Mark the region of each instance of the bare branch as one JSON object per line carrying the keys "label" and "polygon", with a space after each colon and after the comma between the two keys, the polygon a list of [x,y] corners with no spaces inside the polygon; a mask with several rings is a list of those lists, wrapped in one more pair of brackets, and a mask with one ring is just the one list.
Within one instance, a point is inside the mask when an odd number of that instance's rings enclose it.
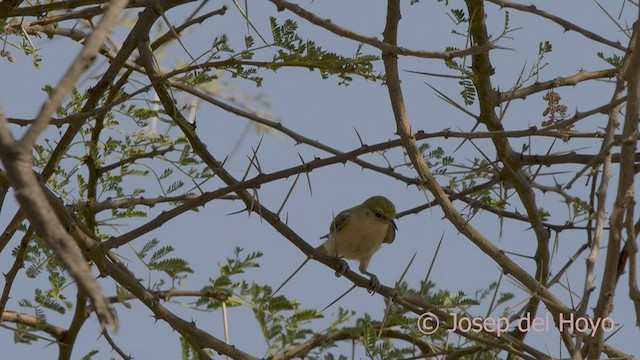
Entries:
{"label": "bare branch", "polygon": [[67,71],[62,77],[60,81],[43,106],[35,121],[29,128],[20,142],[21,149],[31,148],[35,143],[37,137],[47,126],[52,115],[60,105],[64,99],[71,91],[86,69],[90,66],[112,28],[118,20],[119,14],[129,1],[121,0],[113,0],[108,3],[108,8],[97,27],[86,40],[83,48],[80,53]]}
{"label": "bare branch", "polygon": [[524,5],[505,0],[489,0],[487,1],[498,5],[502,7],[511,8],[525,12],[529,12],[550,20],[561,26],[566,31],[574,31],[590,39],[612,47],[618,50],[624,51],[627,49],[618,42],[609,40],[597,34],[576,25],[562,18],[539,9],[534,5]]}
{"label": "bare branch", "polygon": [[[640,115],[640,38],[640,21],[636,20],[622,70],[623,78],[628,84],[628,98],[622,136],[622,142],[620,166],[616,198],[611,213],[609,222],[610,226],[605,265],[599,296],[594,312],[594,318],[603,319],[611,313],[617,284],[617,278],[623,229],[627,231],[627,241],[635,241],[634,220],[633,216],[635,204],[634,193],[635,157],[638,135],[638,119]],[[589,339],[588,348],[588,358],[598,358],[603,350],[603,332],[598,331]],[[637,316],[640,320],[640,303],[635,302]]]}
{"label": "bare branch", "polygon": [[49,246],[75,279],[79,287],[92,301],[96,308],[96,313],[102,324],[110,325],[113,330],[117,327],[116,319],[108,305],[97,282],[93,277],[90,269],[80,254],[72,238],[68,235],[55,215],[32,170],[31,148],[40,132],[46,128],[51,116],[74,86],[76,82],[92,61],[111,29],[116,24],[120,12],[126,5],[128,1],[112,0],[99,24],[88,38],[83,49],[42,108],[37,118],[20,141],[16,142],[12,139],[7,126],[7,120],[0,114],[0,156],[6,169],[9,182],[15,190],[16,197],[25,212],[37,234],[46,241]]}
{"label": "bare branch", "polygon": [[14,282],[19,270],[24,266],[24,258],[26,254],[29,241],[33,235],[33,231],[30,227],[23,237],[16,253],[14,263],[10,270],[5,275],[5,282],[2,293],[0,297],[0,314],[3,314],[6,304],[9,299],[10,292]]}
{"label": "bare branch", "polygon": [[[21,324],[31,327],[35,329],[39,329],[43,325],[36,317],[29,314],[20,313],[13,311],[6,310],[1,313],[1,320],[14,323]],[[62,338],[66,332],[65,329],[46,323],[41,330],[45,332],[54,337],[54,339],[58,340]]]}
{"label": "bare branch", "polygon": [[616,76],[618,72],[618,69],[605,69],[607,70],[591,71],[580,70],[577,74],[565,77],[559,77],[555,79],[543,82],[538,82],[530,86],[500,93],[501,102],[504,102],[519,98],[523,99],[532,94],[564,86],[575,86],[581,82],[596,79],[610,78]]}
{"label": "bare branch", "polygon": [[473,54],[489,52],[491,49],[498,48],[494,45],[488,44],[481,46],[475,46],[464,50],[448,51],[430,51],[409,49],[404,47],[400,47],[395,44],[390,44],[384,41],[381,41],[374,37],[365,36],[343,27],[336,25],[329,19],[323,19],[295,4],[282,0],[270,0],[279,10],[286,9],[305,19],[311,23],[327,30],[339,36],[348,38],[363,43],[370,45],[383,51],[399,55],[413,56],[420,58],[449,59],[468,56]]}

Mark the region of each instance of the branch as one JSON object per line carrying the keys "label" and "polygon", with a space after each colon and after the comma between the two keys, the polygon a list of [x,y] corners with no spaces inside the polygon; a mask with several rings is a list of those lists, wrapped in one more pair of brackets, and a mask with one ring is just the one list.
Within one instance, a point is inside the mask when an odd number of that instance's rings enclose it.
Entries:
{"label": "branch", "polygon": [[[578,154],[574,152],[560,155],[519,155],[523,165],[540,165],[549,166],[559,164],[575,163],[576,164],[587,164],[591,162],[595,155],[587,154]],[[617,153],[611,155],[611,163],[620,163],[622,154]],[[636,161],[640,161],[640,153],[633,153],[635,154],[630,154]]]}
{"label": "branch", "polygon": [[[89,97],[80,111],[82,113],[93,111],[96,107],[102,97],[103,93],[111,86],[111,84],[120,71],[135,48],[135,41],[130,33],[122,46],[116,57],[111,61],[110,65],[96,85],[88,91]],[[49,178],[53,175],[62,159],[87,117],[81,121],[70,123],[68,128],[51,153],[48,161],[41,173],[41,179],[42,183],[46,183]],[[17,211],[12,220],[2,233],[0,240],[0,250],[8,242],[25,218],[24,212],[21,209]],[[167,1],[169,7],[171,0]]]}
{"label": "branch", "polygon": [[504,102],[519,98],[524,99],[528,96],[535,93],[564,86],[574,86],[581,82],[589,80],[615,77],[618,73],[618,69],[605,69],[607,70],[589,71],[581,70],[576,74],[565,77],[560,77],[544,82],[537,82],[527,87],[512,90],[500,93],[501,102]]}
{"label": "branch", "polygon": [[[76,340],[77,339],[81,329],[88,317],[86,312],[87,302],[87,296],[80,291],[78,291],[76,295],[75,310],[72,319],[64,336],[59,343],[59,360],[70,360]],[[102,328],[102,332],[106,332],[106,328]]]}
{"label": "branch", "polygon": [[234,359],[246,359],[255,360],[256,358],[217,338],[211,335],[197,327],[194,322],[188,322],[177,316],[161,305],[154,293],[148,290],[140,284],[135,275],[128,270],[125,265],[118,262],[112,257],[112,261],[104,261],[102,270],[110,275],[117,283],[121,285],[137,298],[148,308],[153,312],[155,318],[164,320],[197,348],[211,348],[218,352],[222,355],[226,355]]}
{"label": "branch", "polygon": [[[221,353],[237,359],[249,359],[254,360],[255,358],[216,338],[195,326],[193,322],[188,322],[177,316],[160,304],[156,295],[141,285],[138,279],[125,265],[118,261],[116,256],[103,247],[98,237],[65,207],[60,199],[55,197],[52,193],[48,193],[54,212],[63,222],[65,227],[77,243],[81,244],[85,255],[95,264],[103,275],[107,275],[131,293],[153,312],[155,317],[165,321],[198,348],[210,347]],[[93,312],[97,308],[94,303]]]}
{"label": "branch", "polygon": [[[628,97],[622,135],[621,155],[617,193],[609,221],[610,226],[605,265],[598,301],[594,311],[594,318],[603,319],[611,313],[617,284],[617,277],[621,246],[622,231],[626,228],[627,236],[627,241],[635,241],[634,219],[633,218],[635,202],[634,185],[636,144],[638,137],[638,119],[640,115],[640,38],[640,20],[636,20],[622,69],[623,78],[627,83],[627,91]],[[599,358],[603,348],[603,332],[599,331],[592,335],[588,344],[588,358]],[[635,302],[638,318],[640,318],[640,302]]]}
{"label": "branch", "polygon": [[277,7],[278,11],[286,9],[305,19],[311,23],[327,30],[339,36],[351,39],[374,47],[384,52],[400,55],[412,56],[422,58],[441,59],[446,60],[459,57],[463,57],[479,53],[485,53],[497,47],[491,44],[480,46],[474,46],[468,49],[452,51],[430,51],[410,49],[381,41],[374,37],[365,36],[348,29],[335,24],[329,19],[323,19],[295,4],[282,0],[269,0]]}
{"label": "branch", "polygon": [[621,45],[619,41],[612,41],[588,30],[582,28],[562,18],[539,9],[534,5],[524,5],[504,0],[489,0],[487,1],[498,5],[501,7],[511,8],[525,12],[532,13],[556,23],[562,27],[566,31],[574,31],[590,39],[612,47],[618,50],[625,51],[625,47]]}
{"label": "branch", "polygon": [[16,230],[21,227],[24,219],[24,215],[22,211],[18,210],[7,226],[4,232],[0,236],[0,252],[2,252],[13,236]]}
{"label": "branch", "polygon": [[32,161],[30,152],[25,154],[17,150],[18,147],[10,136],[6,127],[6,119],[0,115],[0,156],[6,169],[9,180],[15,191],[15,195],[17,199],[38,236],[44,239],[57,258],[67,269],[77,283],[79,288],[89,296],[98,310],[97,314],[102,324],[109,324],[112,328],[116,328],[116,320],[103,296],[102,292],[89,267],[79,251],[75,243],[57,218],[42,189],[39,182],[31,168]]}
{"label": "branch", "polygon": [[[114,209],[124,209],[134,207],[140,205],[151,208],[158,204],[167,203],[178,203],[196,199],[198,198],[198,196],[187,192],[186,194],[175,196],[147,198],[141,197],[132,198],[128,197],[119,199],[113,199],[109,198],[106,200],[98,202],[86,202],[69,205],[73,210],[89,209],[97,213],[102,211]],[[225,196],[216,197],[216,198],[228,200],[238,200],[237,196],[229,195]]]}
{"label": "branch", "polygon": [[174,146],[170,144],[167,148],[161,149],[154,148],[151,152],[145,153],[137,154],[108,165],[99,168],[96,175],[100,176],[107,172],[118,168],[124,165],[128,164],[133,163],[137,160],[145,158],[152,158],[165,155],[165,154],[174,150]]}
{"label": "branch", "polygon": [[155,50],[156,49],[174,39],[175,39],[175,34],[180,34],[191,26],[198,24],[202,24],[204,21],[213,16],[220,15],[220,16],[225,15],[226,11],[228,10],[228,6],[225,4],[218,9],[207,13],[196,18],[191,19],[187,21],[181,25],[176,27],[172,30],[169,30],[159,37],[151,44],[151,48]]}
{"label": "branch", "polygon": [[415,134],[416,140],[422,140],[432,138],[440,138],[484,139],[488,139],[501,137],[516,138],[537,136],[555,138],[566,140],[573,138],[601,138],[605,136],[602,132],[584,132],[568,130],[555,130],[550,127],[538,128],[532,125],[529,129],[513,130],[474,132],[454,131],[448,129],[427,133],[423,130],[418,130]]}
{"label": "branch", "polygon": [[[216,174],[229,188],[237,187],[239,183],[207,149],[205,145],[197,135],[192,127],[175,107],[175,103],[164,85],[158,84],[155,88],[159,98],[165,109],[166,113],[170,115],[183,132],[195,152]],[[239,188],[234,190],[246,205],[246,210],[257,214],[309,257],[317,260],[334,269],[339,269],[342,265],[339,259],[316,250],[296,234],[289,226],[282,222],[276,214],[265,207],[246,190]],[[138,48],[141,55],[141,60],[152,82],[159,76],[153,62],[153,55],[148,44],[147,33],[138,33],[137,38],[142,40]],[[369,286],[370,280],[349,269],[344,276],[358,286],[365,288]],[[202,342],[199,338],[195,337],[191,333],[187,333],[186,337],[188,341],[198,348],[214,345]],[[414,311],[420,311],[420,309],[405,302],[405,306]],[[385,288],[385,296],[389,297],[393,289]],[[219,347],[216,343],[214,349],[222,351]]]}
{"label": "branch", "polygon": [[40,133],[46,128],[51,117],[91,63],[112,28],[116,23],[120,13],[128,1],[112,0],[96,28],[87,39],[83,48],[45,103],[36,119],[19,142],[14,141],[9,131],[6,118],[0,115],[0,157],[6,169],[8,181],[15,190],[15,195],[36,233],[47,242],[47,244],[76,281],[80,290],[88,296],[96,307],[96,313],[102,325],[110,325],[113,330],[117,327],[117,321],[103,295],[100,287],[93,276],[89,267],[78,251],[74,241],[66,232],[61,223],[55,216],[38,180],[32,170],[32,160],[31,149]]}
{"label": "branch", "polygon": [[67,1],[62,1],[49,3],[47,4],[31,6],[13,9],[6,17],[32,16],[42,16],[44,13],[51,12],[58,10],[68,10],[83,6],[94,5],[102,3],[102,0],[71,0]]}
{"label": "branch", "polygon": [[[301,343],[272,356],[269,360],[287,360],[297,358],[304,359],[310,351],[325,344],[348,340],[357,340],[363,336],[362,331],[358,332],[351,328],[346,328],[339,330],[331,331],[321,334],[316,334],[311,338]],[[390,330],[382,330],[382,337],[387,338],[403,340],[418,348],[426,359],[433,353],[431,345],[427,342],[417,337]],[[372,328],[378,333],[379,325]]]}
{"label": "branch", "polygon": [[115,342],[111,337],[109,333],[105,330],[101,333],[101,334],[109,344],[115,352],[119,354],[124,360],[133,360],[133,357],[124,353],[124,352]]}
{"label": "branch", "polygon": [[0,315],[4,312],[13,284],[18,272],[24,265],[24,258],[26,254],[28,247],[29,242],[33,234],[33,228],[28,228],[21,241],[15,256],[15,260],[13,265],[8,273],[4,274],[5,282],[2,293],[0,297]]}
{"label": "branch", "polygon": [[[406,113],[401,89],[396,56],[391,53],[383,53],[383,60],[387,77],[387,86],[397,126],[397,132],[401,138],[405,149],[424,186],[428,188],[440,205],[446,217],[457,229],[497,263],[505,272],[510,274],[528,289],[545,303],[557,321],[559,313],[571,313],[570,309],[565,306],[545,287],[536,279],[532,277],[523,269],[516,264],[472,226],[456,211],[442,188],[437,182],[421,155],[415,139],[412,134],[410,123]],[[385,42],[392,44],[396,43],[397,29],[399,15],[399,0],[389,0],[387,22],[384,33]],[[572,346],[571,340],[565,332],[563,337],[568,347]],[[472,12],[475,16],[479,16],[480,21],[484,21],[483,14]]]}
{"label": "branch", "polygon": [[55,340],[58,341],[63,337],[66,331],[63,328],[52,325],[48,323],[42,324],[36,317],[29,314],[15,312],[15,311],[6,310],[1,313],[1,317],[0,320],[25,325],[45,332],[54,337]]}
{"label": "branch", "polygon": [[[542,222],[538,208],[535,195],[526,175],[522,170],[522,164],[517,153],[512,148],[507,138],[494,138],[493,141],[497,156],[504,166],[502,170],[507,181],[513,186],[526,210],[537,240],[537,247],[534,257],[536,264],[535,280],[543,287],[548,279],[550,258],[549,249],[549,235]],[[500,101],[498,93],[494,90],[491,79],[494,72],[488,53],[472,55],[472,69],[475,76],[473,80],[477,91],[480,110],[479,120],[490,130],[504,130],[501,122],[494,110]],[[482,45],[491,42],[486,25],[486,15],[483,2],[478,0],[465,0],[470,16],[470,27],[469,32],[474,44]],[[540,299],[532,296],[527,306],[527,313],[534,317],[538,309]],[[571,354],[575,353],[574,345],[567,331],[561,331],[561,336],[565,345]],[[522,340],[527,334],[517,328],[514,332]],[[554,317],[557,325],[557,312]]]}
{"label": "branch", "polygon": [[37,137],[47,126],[52,114],[56,111],[64,99],[71,91],[84,72],[94,60],[96,55],[102,46],[108,34],[117,22],[120,11],[126,6],[127,1],[119,0],[111,0],[108,5],[107,10],[96,28],[86,40],[83,48],[80,53],[66,72],[58,84],[45,103],[36,119],[31,125],[21,140],[21,145],[23,148],[31,148],[35,143]]}

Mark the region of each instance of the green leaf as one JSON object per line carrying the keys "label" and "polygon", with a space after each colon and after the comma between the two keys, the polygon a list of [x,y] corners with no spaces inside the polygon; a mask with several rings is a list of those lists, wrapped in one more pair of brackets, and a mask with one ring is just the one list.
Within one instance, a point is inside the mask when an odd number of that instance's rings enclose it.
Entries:
{"label": "green leaf", "polygon": [[92,359],[94,355],[95,355],[99,353],[99,351],[95,349],[93,350],[92,350],[80,359],[84,360],[88,360]]}
{"label": "green leaf", "polygon": [[159,244],[159,240],[157,238],[153,238],[153,239],[146,243],[142,248],[142,249],[137,252],[137,255],[142,258],[145,258],[147,253],[153,249]]}

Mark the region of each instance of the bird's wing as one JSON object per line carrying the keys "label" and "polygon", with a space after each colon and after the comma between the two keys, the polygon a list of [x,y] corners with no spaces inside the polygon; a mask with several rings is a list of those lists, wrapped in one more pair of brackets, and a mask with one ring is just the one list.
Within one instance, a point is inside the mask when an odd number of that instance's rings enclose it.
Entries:
{"label": "bird's wing", "polygon": [[347,210],[340,212],[333,220],[330,226],[330,233],[333,233],[338,231],[343,228],[346,223],[347,223],[351,216],[351,212]]}
{"label": "bird's wing", "polygon": [[345,210],[341,212],[332,220],[330,227],[330,233],[320,238],[328,238],[329,235],[330,234],[338,231],[343,228],[346,223],[347,223],[351,216],[351,212],[349,210]]}

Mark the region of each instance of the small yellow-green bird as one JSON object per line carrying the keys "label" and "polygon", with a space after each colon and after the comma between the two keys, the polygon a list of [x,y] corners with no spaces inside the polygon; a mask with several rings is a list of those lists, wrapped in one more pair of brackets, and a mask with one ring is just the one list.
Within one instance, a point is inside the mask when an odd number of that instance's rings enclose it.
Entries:
{"label": "small yellow-green bird", "polygon": [[330,233],[326,236],[327,240],[318,248],[325,250],[327,254],[353,260],[359,260],[359,271],[371,277],[371,291],[379,287],[378,277],[366,270],[374,253],[378,251],[383,243],[392,243],[395,238],[397,227],[394,221],[396,210],[394,204],[384,196],[374,196],[367,199],[361,204],[341,212],[333,220],[330,227]]}
{"label": "small yellow-green bird", "polygon": [[[369,276],[371,283],[368,291],[376,291],[380,285],[376,276],[366,270],[374,253],[381,247],[382,243],[392,243],[395,238],[397,227],[394,221],[396,210],[394,204],[384,196],[373,196],[358,205],[340,212],[332,221],[329,234],[323,237],[328,239],[316,249],[327,254],[352,260],[359,260],[359,271]],[[309,259],[306,259],[300,267],[275,291],[274,295],[304,266]],[[344,274],[348,268],[347,264],[336,272],[337,277]]]}

